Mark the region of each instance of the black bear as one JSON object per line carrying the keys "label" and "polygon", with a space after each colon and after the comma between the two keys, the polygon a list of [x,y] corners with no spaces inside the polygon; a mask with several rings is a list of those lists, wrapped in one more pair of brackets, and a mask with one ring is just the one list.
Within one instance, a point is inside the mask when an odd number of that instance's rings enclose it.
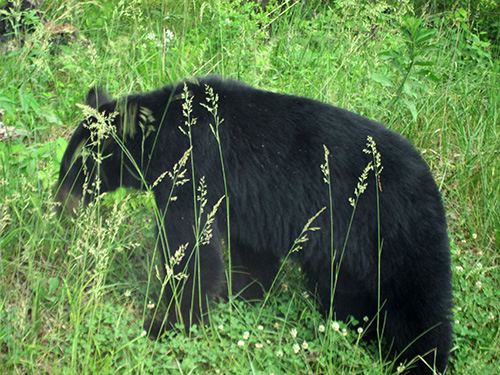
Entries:
{"label": "black bear", "polygon": [[[209,300],[220,292],[224,277],[221,244],[227,240],[233,273],[231,283],[233,291],[248,299],[254,298],[271,286],[283,258],[292,250],[291,257],[299,261],[308,278],[310,289],[316,293],[323,309],[332,311],[335,319],[345,320],[351,316],[360,322],[365,316],[378,322],[371,333],[373,339],[377,330],[401,361],[417,359],[411,374],[432,374],[431,367],[443,372],[446,368],[452,341],[451,309],[452,295],[450,255],[445,214],[440,194],[427,164],[409,141],[378,123],[348,111],[312,99],[258,90],[240,82],[213,77],[205,77],[170,85],[153,92],[112,100],[98,90],[90,90],[87,102],[94,110],[77,128],[70,140],[61,164],[57,198],[67,210],[75,207],[75,202],[92,200],[96,194],[123,186],[153,189],[157,209],[158,239],[163,252],[167,275],[179,275],[166,294],[170,309],[162,321],[153,322],[150,333],[154,337],[178,321],[187,326],[199,320]],[[99,148],[101,157],[89,156]]]}

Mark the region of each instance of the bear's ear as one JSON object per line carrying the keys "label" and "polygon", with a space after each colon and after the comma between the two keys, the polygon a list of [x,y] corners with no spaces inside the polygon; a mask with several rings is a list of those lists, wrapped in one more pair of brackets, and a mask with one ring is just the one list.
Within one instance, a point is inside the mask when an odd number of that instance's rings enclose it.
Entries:
{"label": "bear's ear", "polygon": [[93,88],[88,91],[86,103],[91,107],[95,109],[99,108],[102,105],[111,101],[111,100],[105,92],[98,88]]}
{"label": "bear's ear", "polygon": [[[107,109],[110,104],[115,104],[114,110],[117,114],[115,125],[118,133],[123,135],[124,139],[134,139],[135,136],[138,130],[142,129],[143,136],[147,137],[155,129],[152,124],[155,120],[151,110],[147,107],[141,105],[141,99],[137,96],[128,96],[103,106]],[[100,111],[104,108],[100,107]]]}

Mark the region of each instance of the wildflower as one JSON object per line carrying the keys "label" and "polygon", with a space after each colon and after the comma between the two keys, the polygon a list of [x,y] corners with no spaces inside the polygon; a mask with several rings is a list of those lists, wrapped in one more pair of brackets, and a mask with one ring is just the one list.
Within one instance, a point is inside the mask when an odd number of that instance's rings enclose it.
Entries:
{"label": "wildflower", "polygon": [[248,339],[250,335],[249,331],[245,331],[243,335],[243,339],[247,340]]}
{"label": "wildflower", "polygon": [[332,329],[337,332],[340,330],[340,326],[338,322],[332,322]]}
{"label": "wildflower", "polygon": [[293,347],[294,353],[297,354],[300,350],[300,346],[298,344],[294,344]]}
{"label": "wildflower", "polygon": [[320,324],[318,328],[318,331],[322,333],[325,331],[325,326],[322,324]]}
{"label": "wildflower", "polygon": [[455,267],[458,272],[463,272],[464,270],[465,269],[461,266],[457,266]]}
{"label": "wildflower", "polygon": [[364,316],[363,319],[364,322],[368,322],[369,320],[368,316]]}
{"label": "wildflower", "polygon": [[155,308],[155,304],[151,301],[149,301],[148,305],[147,303],[147,308],[150,309],[150,310]]}
{"label": "wildflower", "polygon": [[478,289],[482,289],[482,283],[481,281],[477,281],[475,284]]}
{"label": "wildflower", "polygon": [[343,337],[347,336],[347,331],[344,327],[342,330],[342,336],[345,336]]}
{"label": "wildflower", "polygon": [[475,266],[479,269],[482,269],[483,266],[482,263],[479,263]]}
{"label": "wildflower", "polygon": [[261,349],[263,346],[263,344],[261,343],[256,343],[255,346],[257,349]]}
{"label": "wildflower", "polygon": [[260,325],[256,328],[261,331],[265,328],[261,325]]}
{"label": "wildflower", "polygon": [[167,29],[165,33],[165,41],[166,43],[170,43],[174,38],[174,34],[171,30]]}
{"label": "wildflower", "polygon": [[303,351],[304,350],[307,350],[308,348],[308,343],[305,341],[304,341],[301,346],[302,346]]}
{"label": "wildflower", "polygon": [[296,338],[297,336],[297,330],[298,329],[295,328],[291,329],[290,333],[293,338]]}
{"label": "wildflower", "polygon": [[144,329],[141,333],[141,337],[145,337],[147,335],[147,331],[145,330]]}
{"label": "wildflower", "polygon": [[473,233],[472,236],[473,239],[477,239],[477,234],[475,233]]}
{"label": "wildflower", "polygon": [[224,328],[224,327],[221,323],[218,327],[219,330],[223,330]]}
{"label": "wildflower", "polygon": [[363,332],[363,328],[361,327],[360,326],[357,330],[357,331],[360,336]]}
{"label": "wildflower", "polygon": [[275,351],[277,352],[275,353],[277,357],[283,357],[283,352],[281,350],[277,350],[279,351]]}
{"label": "wildflower", "polygon": [[277,330],[279,330],[280,326],[278,322],[277,321],[274,325],[274,328]]}
{"label": "wildflower", "polygon": [[245,344],[246,343],[242,340],[239,340],[237,344],[238,346],[243,347]]}

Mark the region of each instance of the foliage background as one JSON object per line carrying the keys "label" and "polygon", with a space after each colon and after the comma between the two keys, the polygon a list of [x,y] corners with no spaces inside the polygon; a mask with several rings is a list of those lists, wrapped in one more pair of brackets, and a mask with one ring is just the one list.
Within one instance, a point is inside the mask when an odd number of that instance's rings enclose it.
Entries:
{"label": "foliage background", "polygon": [[9,35],[0,35],[0,108],[5,112],[0,121],[16,129],[0,147],[0,368],[4,374],[75,373],[210,373],[389,374],[391,366],[359,342],[359,334],[341,323],[338,327],[319,315],[299,273],[292,264],[279,279],[278,287],[267,301],[250,305],[235,301],[214,303],[208,324],[185,335],[171,335],[163,343],[154,343],[141,336],[143,321],[157,301],[151,197],[123,190],[108,196],[73,220],[57,220],[51,195],[66,142],[83,115],[79,106],[89,88],[98,85],[117,96],[151,89],[190,76],[216,74],[236,78],[263,89],[306,96],[341,106],[382,122],[412,140],[429,164],[442,192],[447,210],[453,260],[455,303],[455,341],[449,374],[492,374],[498,371],[500,355],[499,304],[500,185],[499,64],[498,57],[498,1],[354,1],[271,1],[264,11],[247,1],[115,0],[106,2],[46,0],[39,11],[14,9],[0,14],[0,18],[11,26]]}

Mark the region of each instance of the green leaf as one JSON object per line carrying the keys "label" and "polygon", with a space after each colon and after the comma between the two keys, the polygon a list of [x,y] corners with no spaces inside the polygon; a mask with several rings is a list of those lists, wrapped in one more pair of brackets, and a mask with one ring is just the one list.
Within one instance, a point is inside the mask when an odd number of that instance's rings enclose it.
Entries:
{"label": "green leaf", "polygon": [[403,101],[406,106],[409,110],[412,115],[413,121],[416,121],[418,116],[418,113],[415,105],[414,102],[408,101],[407,99],[403,99]]}
{"label": "green leaf", "polygon": [[430,61],[417,61],[413,64],[416,66],[434,66],[435,64],[434,62]]}
{"label": "green leaf", "polygon": [[47,111],[48,112],[42,112],[41,115],[44,118],[47,123],[59,126],[62,126],[63,124],[61,120],[54,114]]}
{"label": "green leaf", "polygon": [[51,278],[48,280],[49,286],[48,295],[52,295],[56,290],[59,286],[59,282],[58,278]]}
{"label": "green leaf", "polygon": [[371,76],[372,80],[373,80],[376,82],[381,84],[386,87],[393,87],[393,83],[391,79],[388,77],[384,75],[377,73],[372,73]]}
{"label": "green leaf", "polygon": [[422,31],[422,29],[420,29],[417,34],[415,42],[418,44],[421,44],[426,43],[430,40],[431,40],[435,33],[435,29],[426,30]]}

